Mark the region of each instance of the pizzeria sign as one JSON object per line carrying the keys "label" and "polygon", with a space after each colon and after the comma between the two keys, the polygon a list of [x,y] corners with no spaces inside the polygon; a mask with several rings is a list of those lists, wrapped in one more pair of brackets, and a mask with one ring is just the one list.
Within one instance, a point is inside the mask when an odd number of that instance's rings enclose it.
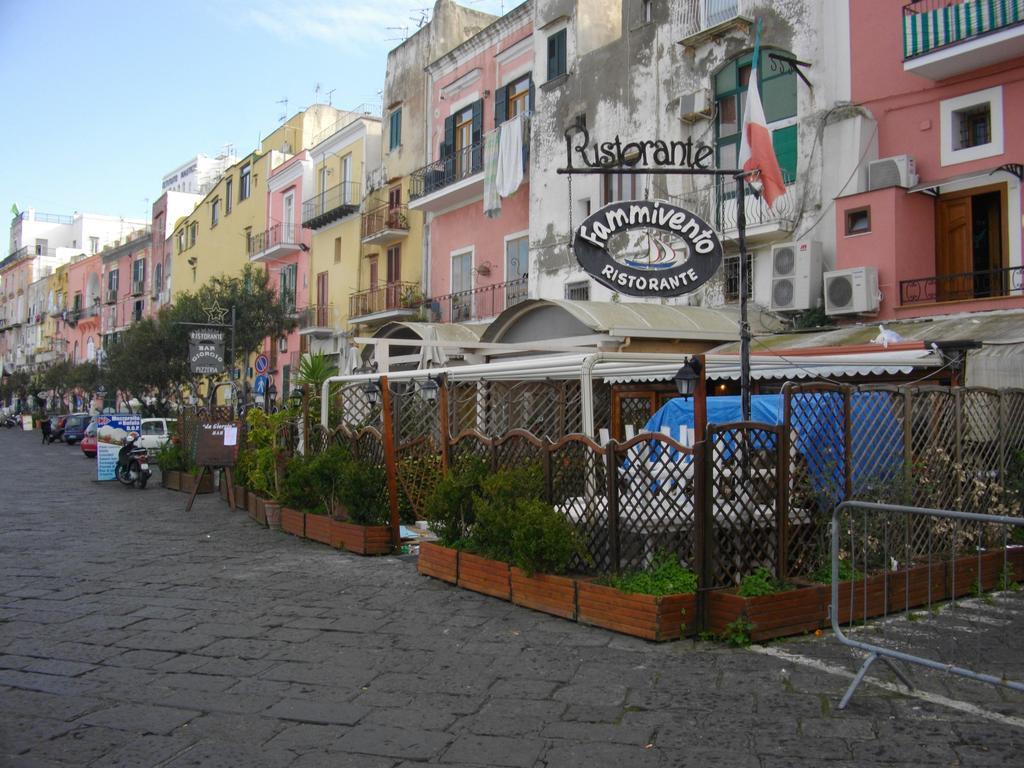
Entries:
{"label": "pizzeria sign", "polygon": [[723,254],[721,242],[710,225],[692,212],[662,200],[615,202],[603,207],[588,217],[576,230],[573,245],[574,252],[581,267],[597,281],[616,292],[632,296],[667,297],[691,293],[710,279],[721,265]]}

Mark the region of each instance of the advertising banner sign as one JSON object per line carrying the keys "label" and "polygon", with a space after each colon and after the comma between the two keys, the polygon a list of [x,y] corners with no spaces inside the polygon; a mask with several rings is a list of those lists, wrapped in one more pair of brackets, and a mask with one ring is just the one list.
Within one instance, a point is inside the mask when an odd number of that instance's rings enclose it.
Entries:
{"label": "advertising banner sign", "polygon": [[189,338],[189,355],[190,369],[194,374],[207,375],[222,373],[225,369],[223,332],[217,329],[201,328],[190,331]]}
{"label": "advertising banner sign", "polygon": [[97,480],[114,480],[118,454],[130,432],[140,433],[141,427],[141,416],[133,414],[104,414],[96,417],[97,431]]}

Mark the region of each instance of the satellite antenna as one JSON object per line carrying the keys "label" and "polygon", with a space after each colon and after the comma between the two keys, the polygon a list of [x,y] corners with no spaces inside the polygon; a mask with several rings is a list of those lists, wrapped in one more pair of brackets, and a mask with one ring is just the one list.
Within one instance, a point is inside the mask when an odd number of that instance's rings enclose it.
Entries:
{"label": "satellite antenna", "polygon": [[314,103],[319,103],[319,94],[321,90],[321,86],[318,81],[315,85],[314,92],[315,96],[314,99]]}
{"label": "satellite antenna", "polygon": [[417,29],[421,29],[428,21],[430,16],[430,8],[418,8],[413,10],[413,12],[419,14],[418,18],[414,17],[410,17],[410,21],[415,21],[417,25]]}
{"label": "satellite antenna", "polygon": [[327,102],[328,106],[332,106],[332,96],[336,89],[332,89],[328,91],[327,92]]}
{"label": "satellite antenna", "polygon": [[288,98],[286,97],[281,100],[276,101],[275,104],[283,105],[283,114],[278,118],[281,123],[287,119],[288,109]]}

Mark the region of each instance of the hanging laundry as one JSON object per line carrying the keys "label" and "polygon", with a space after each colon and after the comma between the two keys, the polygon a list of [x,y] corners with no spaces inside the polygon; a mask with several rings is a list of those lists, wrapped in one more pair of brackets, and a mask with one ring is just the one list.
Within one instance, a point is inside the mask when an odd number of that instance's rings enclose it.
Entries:
{"label": "hanging laundry", "polygon": [[497,189],[500,197],[509,197],[517,190],[523,180],[523,135],[525,123],[524,115],[521,113],[501,125],[500,132],[500,143],[497,178]]}
{"label": "hanging laundry", "polygon": [[499,155],[500,141],[499,130],[495,130],[486,134],[484,142],[484,182],[483,205],[484,214],[491,219],[500,215],[501,209],[501,203],[497,183],[497,177],[499,170]]}

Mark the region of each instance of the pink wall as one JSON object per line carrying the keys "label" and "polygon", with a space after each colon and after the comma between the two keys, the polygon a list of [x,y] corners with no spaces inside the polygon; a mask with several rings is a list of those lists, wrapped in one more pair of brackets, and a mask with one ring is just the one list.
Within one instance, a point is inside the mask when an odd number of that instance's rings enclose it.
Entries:
{"label": "pink wall", "polygon": [[[77,362],[85,362],[87,339],[92,338],[97,349],[101,347],[100,330],[100,317],[96,316],[80,319],[74,326],[61,322],[60,332],[66,340],[65,349],[69,359],[73,359],[76,341],[79,345],[79,354]],[[90,274],[100,275],[102,263],[99,253],[69,265],[68,272],[68,287],[67,306],[70,313],[74,305],[74,297],[76,293],[82,295],[81,303],[83,308],[87,306],[87,282]]]}

